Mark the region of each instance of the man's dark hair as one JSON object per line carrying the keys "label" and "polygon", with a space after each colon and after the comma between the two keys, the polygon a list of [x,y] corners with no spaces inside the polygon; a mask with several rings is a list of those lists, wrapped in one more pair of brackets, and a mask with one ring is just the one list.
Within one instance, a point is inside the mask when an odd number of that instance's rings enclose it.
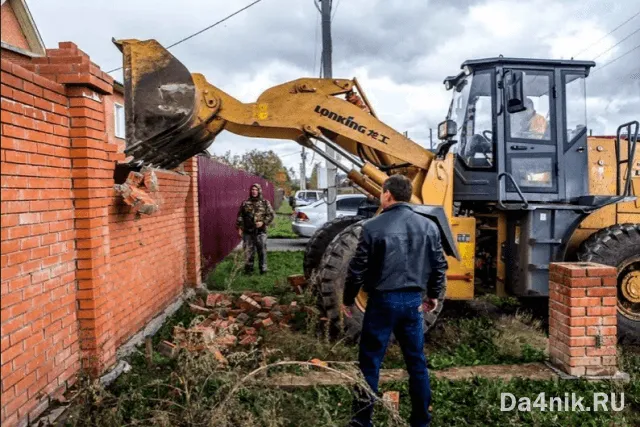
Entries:
{"label": "man's dark hair", "polygon": [[389,191],[393,197],[395,201],[400,202],[409,202],[411,198],[412,194],[412,185],[411,181],[407,177],[403,175],[395,174],[390,177],[384,182],[383,187],[383,192]]}

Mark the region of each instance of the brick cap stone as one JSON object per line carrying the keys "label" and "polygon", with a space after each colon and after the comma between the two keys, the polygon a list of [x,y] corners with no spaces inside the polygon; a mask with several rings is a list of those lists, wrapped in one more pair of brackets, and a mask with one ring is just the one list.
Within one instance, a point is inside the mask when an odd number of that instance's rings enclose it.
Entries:
{"label": "brick cap stone", "polygon": [[617,276],[617,269],[614,267],[592,262],[556,262],[550,264],[550,273],[553,273],[571,277],[602,277]]}

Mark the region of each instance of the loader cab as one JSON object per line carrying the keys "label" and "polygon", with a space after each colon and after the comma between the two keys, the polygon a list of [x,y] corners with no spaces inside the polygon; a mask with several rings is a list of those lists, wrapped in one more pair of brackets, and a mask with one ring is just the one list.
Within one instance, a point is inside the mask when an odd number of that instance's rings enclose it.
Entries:
{"label": "loader cab", "polygon": [[457,202],[495,202],[504,207],[513,206],[518,209],[526,203],[578,203],[579,197],[588,196],[586,103],[585,80],[595,63],[588,61],[499,58],[466,61],[462,65],[462,72],[445,80],[445,87],[454,94],[447,118],[457,123],[456,143],[452,149],[456,152],[454,197]]}

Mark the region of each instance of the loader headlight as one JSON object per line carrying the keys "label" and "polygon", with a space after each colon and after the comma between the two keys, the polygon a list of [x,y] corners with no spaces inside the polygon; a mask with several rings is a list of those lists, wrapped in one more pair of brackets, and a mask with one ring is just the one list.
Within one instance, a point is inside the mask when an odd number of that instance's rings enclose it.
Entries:
{"label": "loader headlight", "polygon": [[463,68],[463,70],[464,74],[468,76],[472,74],[472,70],[473,71],[471,67],[467,65],[466,64]]}
{"label": "loader headlight", "polygon": [[452,85],[451,81],[448,80],[444,82],[445,88],[447,91],[452,89],[453,85]]}
{"label": "loader headlight", "polygon": [[445,140],[450,138],[456,135],[457,131],[457,123],[453,120],[445,120],[438,125],[438,138],[441,140]]}

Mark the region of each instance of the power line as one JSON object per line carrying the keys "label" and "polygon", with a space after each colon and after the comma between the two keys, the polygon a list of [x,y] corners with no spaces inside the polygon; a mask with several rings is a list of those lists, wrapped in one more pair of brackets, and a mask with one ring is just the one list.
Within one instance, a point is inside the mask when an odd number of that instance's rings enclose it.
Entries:
{"label": "power line", "polygon": [[168,49],[175,46],[200,34],[222,23],[234,16],[262,1],[263,0],[255,0],[254,2],[242,8],[231,14],[211,25],[170,45],[166,48]]}
{"label": "power line", "polygon": [[616,27],[610,31],[604,36],[597,41],[589,45],[585,48],[576,54],[571,56],[574,58],[588,50],[591,47],[599,43],[603,40],[608,36],[623,26],[637,16],[640,15],[640,11],[638,11],[638,12]]}
{"label": "power line", "polygon": [[[166,47],[167,50],[186,41],[214,27],[224,22],[247,9],[262,1],[263,0],[255,0],[255,1],[231,14],[212,24],[178,41]],[[122,69],[122,66],[106,72],[109,73]]]}
{"label": "power line", "polygon": [[607,53],[620,44],[635,34],[639,32],[640,32],[640,28],[638,28],[638,29],[619,41],[615,44],[592,59],[594,61],[598,58]]}
{"label": "power line", "polygon": [[627,55],[640,48],[640,45],[638,45],[633,48],[610,61],[606,63],[602,66],[598,68],[597,68],[590,74],[593,74],[599,71],[617,61]]}

